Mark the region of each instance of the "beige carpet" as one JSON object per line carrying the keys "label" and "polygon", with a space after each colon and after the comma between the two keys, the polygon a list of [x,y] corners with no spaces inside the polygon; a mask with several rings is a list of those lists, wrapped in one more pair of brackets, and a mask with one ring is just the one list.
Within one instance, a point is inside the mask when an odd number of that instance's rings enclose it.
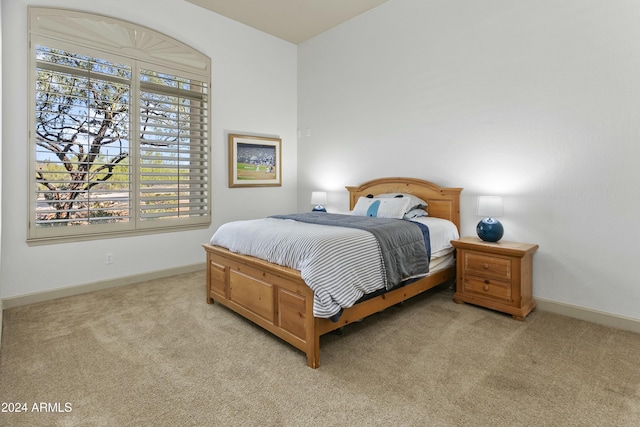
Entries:
{"label": "beige carpet", "polygon": [[540,311],[532,313],[524,323],[512,320],[509,316],[469,305],[456,305],[451,301],[452,291],[446,288],[431,292],[346,328],[341,336],[333,334],[321,338],[321,368],[310,370],[302,353],[219,305],[206,305],[203,273],[195,273],[6,310],[0,366],[0,400],[7,411],[10,403],[26,403],[27,413],[0,413],[0,426],[368,426],[640,426],[640,336]]}

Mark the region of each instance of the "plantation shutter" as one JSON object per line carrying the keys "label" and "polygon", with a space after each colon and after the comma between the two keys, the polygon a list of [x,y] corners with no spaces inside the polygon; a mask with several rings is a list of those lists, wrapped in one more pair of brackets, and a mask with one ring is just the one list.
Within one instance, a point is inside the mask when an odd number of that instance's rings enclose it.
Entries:
{"label": "plantation shutter", "polygon": [[36,161],[36,198],[37,202],[35,220],[37,226],[61,226],[124,222],[128,222],[130,217],[130,198],[131,176],[128,164],[129,141],[128,136],[131,67],[106,60],[36,45],[36,101],[35,105],[36,127],[35,157]]}
{"label": "plantation shutter", "polygon": [[207,86],[204,82],[191,78],[145,69],[140,69],[140,131],[139,154],[140,178],[140,221],[149,220],[204,217],[208,215],[208,183]]}

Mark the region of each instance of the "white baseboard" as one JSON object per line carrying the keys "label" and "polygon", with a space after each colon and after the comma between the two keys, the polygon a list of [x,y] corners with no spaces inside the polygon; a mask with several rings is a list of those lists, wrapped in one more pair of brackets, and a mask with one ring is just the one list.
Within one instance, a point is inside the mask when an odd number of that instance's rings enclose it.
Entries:
{"label": "white baseboard", "polygon": [[583,307],[559,302],[542,298],[535,297],[536,303],[539,310],[551,312],[606,326],[638,333],[640,333],[640,319],[617,315]]}
{"label": "white baseboard", "polygon": [[13,297],[6,298],[0,301],[0,307],[7,309],[55,299],[65,297],[121,286],[183,274],[204,270],[207,267],[201,263],[197,264],[128,276],[109,280],[101,281],[80,285],[61,288]]}
{"label": "white baseboard", "polygon": [[2,328],[3,310],[3,301],[0,297],[0,350],[2,347]]}

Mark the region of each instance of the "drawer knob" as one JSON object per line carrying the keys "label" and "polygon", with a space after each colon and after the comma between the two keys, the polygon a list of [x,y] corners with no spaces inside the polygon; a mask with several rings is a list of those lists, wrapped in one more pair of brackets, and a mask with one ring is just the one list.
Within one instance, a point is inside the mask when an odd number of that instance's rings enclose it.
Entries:
{"label": "drawer knob", "polygon": [[482,266],[482,268],[486,270],[487,268],[488,270],[489,266],[487,263],[483,263]]}
{"label": "drawer knob", "polygon": [[490,283],[489,279],[485,279],[484,282],[485,284],[489,284]]}

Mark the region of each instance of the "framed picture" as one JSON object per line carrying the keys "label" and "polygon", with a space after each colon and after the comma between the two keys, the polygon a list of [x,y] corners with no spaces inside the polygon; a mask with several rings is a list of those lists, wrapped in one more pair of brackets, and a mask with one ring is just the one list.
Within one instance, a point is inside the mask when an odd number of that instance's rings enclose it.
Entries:
{"label": "framed picture", "polygon": [[264,137],[229,134],[229,187],[281,186],[281,139]]}

